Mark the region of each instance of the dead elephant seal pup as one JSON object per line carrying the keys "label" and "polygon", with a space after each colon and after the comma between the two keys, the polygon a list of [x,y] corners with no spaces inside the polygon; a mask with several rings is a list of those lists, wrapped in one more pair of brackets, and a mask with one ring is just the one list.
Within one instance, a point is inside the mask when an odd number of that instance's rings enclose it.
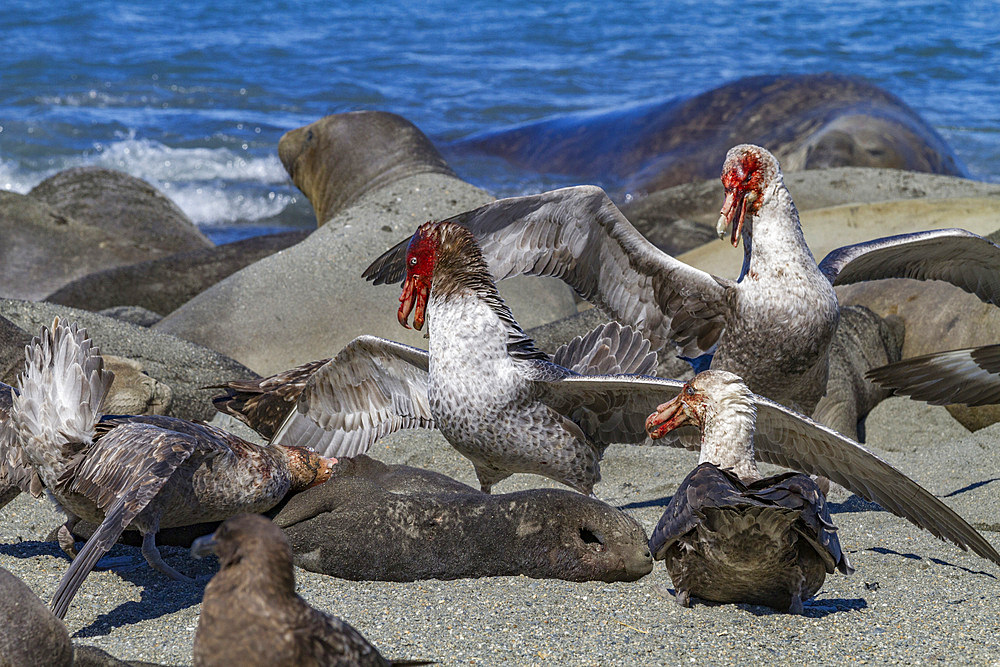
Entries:
{"label": "dead elephant seal pup", "polygon": [[389,466],[363,456],[340,460],[329,483],[292,497],[273,520],[283,528],[293,548],[296,564],[309,570],[346,579],[403,581],[513,575],[570,580],[633,581],[652,571],[652,563],[644,531],[632,517],[598,500],[565,490],[537,489],[501,495],[488,495],[442,475],[406,466]]}

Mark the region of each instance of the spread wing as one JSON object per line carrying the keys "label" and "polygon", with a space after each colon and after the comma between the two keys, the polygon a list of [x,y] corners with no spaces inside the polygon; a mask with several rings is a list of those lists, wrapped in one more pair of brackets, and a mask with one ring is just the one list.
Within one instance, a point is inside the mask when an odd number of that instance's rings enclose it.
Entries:
{"label": "spread wing", "polygon": [[227,392],[212,399],[214,407],[221,412],[235,417],[249,426],[264,438],[271,439],[294,406],[310,377],[330,359],[323,359],[309,362],[263,379],[239,381],[231,381],[210,387],[223,389]]}
{"label": "spread wing", "polygon": [[557,412],[579,424],[588,437],[600,444],[620,443],[637,444],[650,442],[645,429],[645,420],[660,404],[676,396],[684,383],[679,381],[635,375],[621,375],[603,376],[592,375],[588,376],[571,376],[549,382],[538,382],[539,399]]}
{"label": "spread wing", "polygon": [[952,509],[909,477],[854,441],[771,400],[755,395],[757,406],[757,428],[754,442],[758,459],[808,473],[825,476],[853,492],[941,538],[999,564],[1000,554],[988,541]]}
{"label": "spread wing", "polygon": [[17,435],[17,431],[10,414],[16,389],[0,382],[0,507],[4,506],[22,492],[30,492],[37,496],[41,495],[42,485],[37,474],[23,455]]}
{"label": "spread wing", "polygon": [[[811,474],[822,475],[939,537],[1000,564],[1000,555],[991,544],[960,516],[936,497],[904,474],[854,441],[765,397],[755,395],[757,418],[754,442],[757,459]],[[609,419],[610,429],[600,424],[597,436],[609,442],[639,443],[645,438],[644,419],[661,403],[676,395],[683,384],[677,381],[637,376],[572,376],[546,386],[546,403],[570,417],[574,410],[589,410],[592,414]]]}
{"label": "spread wing", "polygon": [[938,405],[962,403],[972,406],[980,406],[1000,403],[1000,345],[995,344],[976,348],[963,349],[925,355],[907,359],[870,370],[865,377],[892,390],[896,393]]}
{"label": "spread wing", "polygon": [[885,237],[832,250],[820,263],[819,268],[834,286],[887,278],[905,278],[947,281],[991,304],[1000,305],[1000,248],[984,238],[962,229],[944,229]]}
{"label": "spread wing", "polygon": [[311,447],[325,456],[349,457],[366,452],[373,443],[383,436],[404,428],[434,428],[427,394],[428,355],[426,351],[377,337],[365,335],[354,339],[334,358],[318,369],[307,382],[297,402],[275,434],[272,443]]}
{"label": "spread wing", "polygon": [[89,498],[105,511],[104,520],[74,559],[58,586],[51,604],[53,613],[59,618],[63,618],[74,595],[96,563],[117,541],[123,531],[159,492],[179,465],[189,458],[197,445],[195,437],[143,423],[129,422],[116,427],[96,442],[76,468],[68,488]]}
{"label": "spread wing", "polygon": [[[498,280],[522,274],[558,277],[617,320],[634,326],[648,338],[655,350],[671,339],[681,346],[684,356],[695,357],[710,350],[724,328],[726,281],[690,266],[657,249],[637,231],[601,189],[595,186],[576,186],[534,195],[499,200],[448,219],[468,227],[474,234],[493,275]],[[377,258],[362,275],[377,284],[399,282],[403,276],[407,239]]]}

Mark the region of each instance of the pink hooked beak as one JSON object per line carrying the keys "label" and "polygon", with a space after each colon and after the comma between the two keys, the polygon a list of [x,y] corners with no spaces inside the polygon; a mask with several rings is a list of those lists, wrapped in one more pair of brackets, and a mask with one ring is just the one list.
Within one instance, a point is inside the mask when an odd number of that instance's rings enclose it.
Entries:
{"label": "pink hooked beak", "polygon": [[400,304],[397,316],[399,323],[405,328],[409,329],[408,318],[413,310],[413,328],[417,330],[421,329],[424,323],[426,308],[430,290],[429,280],[426,276],[415,275],[407,278],[404,284],[402,293],[399,300]]}
{"label": "pink hooked beak", "polygon": [[693,421],[685,409],[687,407],[683,399],[683,393],[679,395],[669,401],[659,405],[654,413],[650,414],[645,423],[646,430],[652,439],[662,438],[667,433]]}
{"label": "pink hooked beak", "polygon": [[[732,226],[731,242],[734,248],[738,247],[749,202],[744,192],[735,189],[726,193],[724,204],[720,212],[720,217],[717,223],[717,231],[719,238],[723,240],[727,228]],[[738,213],[738,220],[734,223]]]}

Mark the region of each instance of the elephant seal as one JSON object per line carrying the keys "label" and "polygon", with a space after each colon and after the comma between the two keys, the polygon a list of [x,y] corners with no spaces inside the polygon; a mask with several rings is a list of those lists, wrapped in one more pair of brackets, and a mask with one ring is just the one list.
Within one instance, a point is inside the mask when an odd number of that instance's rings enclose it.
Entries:
{"label": "elephant seal", "polygon": [[[785,174],[784,181],[800,213],[815,209],[846,204],[868,203],[904,199],[939,199],[1000,197],[1000,184],[988,183],[950,176],[891,169],[860,167],[838,167],[827,169],[813,169]],[[717,240],[715,226],[724,195],[719,177],[710,180],[681,184],[623,203],[621,211],[644,237],[662,250],[675,256],[708,242]],[[873,236],[882,235],[874,228]]]}
{"label": "elephant seal", "polygon": [[137,262],[165,254],[145,244],[92,225],[82,223],[57,211],[43,202],[29,196],[7,191],[0,191],[0,264],[4,269],[0,277],[0,296],[25,299],[40,299],[70,281],[94,271]]}
{"label": "elephant seal", "polygon": [[417,174],[436,173],[454,176],[454,173],[428,138],[411,122],[395,114],[375,111],[359,111],[328,116],[306,126],[289,131],[280,138],[278,148],[279,158],[295,184],[307,197],[313,205],[318,225],[323,225],[338,211],[350,205],[366,192],[384,187],[397,180]]}
{"label": "elephant seal", "polygon": [[296,564],[308,570],[352,580],[405,581],[519,575],[575,581],[633,581],[645,575],[653,569],[644,531],[632,517],[594,498],[558,489],[539,489],[499,495],[486,494],[439,474],[405,466],[389,466],[364,456],[342,460],[329,482],[291,497],[273,519],[284,530],[292,546]]}
{"label": "elephant seal", "polygon": [[122,238],[146,245],[156,250],[157,256],[213,246],[176,204],[145,181],[125,173],[100,167],[91,166],[66,169],[40,182],[28,195],[49,206],[59,214],[104,230]]}
{"label": "elephant seal", "polygon": [[939,134],[901,99],[859,77],[828,74],[754,76],[738,80],[690,98],[671,99],[598,114],[569,115],[499,131],[479,134],[446,145],[447,150],[484,153],[501,157],[519,167],[591,181],[611,190],[643,194],[686,182],[716,177],[727,150],[734,145],[748,142],[764,146],[774,154],[786,172],[840,166],[884,167],[962,176],[968,173]]}
{"label": "elephant seal", "polygon": [[[241,269],[201,293],[159,321],[153,328],[216,350],[267,376],[314,359],[327,358],[360,334],[374,334],[415,346],[426,346],[421,332],[401,330],[394,315],[399,292],[365,282],[360,276],[366,267],[404,234],[412,234],[415,221],[440,220],[483,205],[492,199],[488,193],[455,177],[444,163],[429,158],[430,143],[415,127],[397,116],[372,112],[334,115],[288,134],[282,152],[291,174],[312,202],[323,225],[298,244]],[[524,277],[503,281],[500,292],[523,326],[529,327],[559,319],[577,310],[571,289],[556,279]],[[350,171],[361,168],[365,175],[355,180]],[[357,159],[349,163],[338,157],[342,152]],[[381,165],[377,171],[364,171],[367,164]],[[345,189],[339,180],[357,184]],[[321,132],[324,127],[337,132]]]}
{"label": "elephant seal", "polygon": [[165,316],[212,285],[250,264],[304,240],[309,235],[307,230],[296,230],[272,235],[258,236],[218,246],[176,253],[160,258],[98,271],[79,278],[63,286],[44,299],[49,302],[95,311],[99,311],[115,306],[140,306],[161,316]]}
{"label": "elephant seal", "polygon": [[170,387],[145,373],[142,364],[134,360],[109,354],[103,356],[105,368],[115,374],[112,386],[105,400],[103,411],[107,414],[134,415],[167,415],[172,398],[172,391]]}
{"label": "elephant seal", "polygon": [[[171,389],[172,396],[167,414],[191,420],[210,419],[215,413],[210,400],[215,391],[205,386],[218,383],[220,378],[234,378],[253,379],[255,374],[235,361],[213,351],[156,331],[91,312],[48,303],[0,299],[0,314],[25,332],[38,332],[42,326],[49,326],[55,316],[87,328],[95,343],[105,353],[124,357],[139,362],[148,374]],[[153,404],[163,401],[163,388],[148,387],[150,400]],[[19,349],[22,368],[24,361],[24,346]],[[138,382],[147,382],[140,376],[135,376]]]}

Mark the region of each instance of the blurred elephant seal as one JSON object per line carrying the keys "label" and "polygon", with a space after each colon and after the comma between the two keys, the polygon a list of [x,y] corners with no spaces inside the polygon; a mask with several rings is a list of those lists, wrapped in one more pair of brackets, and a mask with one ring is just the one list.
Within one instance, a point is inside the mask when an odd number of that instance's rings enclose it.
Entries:
{"label": "blurred elephant seal", "polygon": [[209,247],[213,245],[172,201],[147,182],[122,172],[93,166],[73,168],[59,172],[38,184],[28,195],[46,204],[60,214],[80,222],[109,232],[119,237],[143,244],[154,250],[149,256],[160,256],[172,253]]}
{"label": "blurred elephant seal", "polygon": [[350,205],[366,192],[384,187],[397,180],[420,173],[437,173],[454,176],[453,172],[431,142],[415,125],[395,114],[375,111],[358,111],[327,116],[306,126],[289,131],[280,139],[278,147],[279,157],[295,184],[307,197],[314,207],[318,225],[323,225],[338,211]]}
{"label": "blurred elephant seal", "polygon": [[570,115],[490,133],[483,133],[448,145],[448,149],[501,156],[516,165],[539,172],[563,174],[599,184],[611,190],[645,193],[687,182],[717,178],[727,150],[738,143],[754,143],[766,147],[778,158],[785,173],[800,170],[844,166],[883,167],[963,176],[967,172],[938,133],[898,97],[858,77],[829,74],[773,75],[744,78],[695,96],[634,106],[601,114]]}
{"label": "blurred elephant seal", "polygon": [[246,266],[304,240],[309,234],[305,229],[255,237],[218,246],[176,253],[160,258],[102,270],[81,277],[63,286],[45,298],[48,302],[96,311],[118,306],[140,306],[161,316],[165,316],[214,284]]}
{"label": "blurred elephant seal", "polygon": [[643,530],[633,518],[599,500],[565,490],[539,489],[499,495],[484,494],[443,475],[406,466],[389,466],[364,456],[342,460],[332,480],[292,497],[273,519],[286,532],[294,552],[297,566],[346,579],[404,581],[514,575],[571,580],[632,581],[653,569]]}
{"label": "blurred elephant seal", "polygon": [[0,263],[5,268],[0,277],[0,296],[27,299],[39,299],[70,281],[97,270],[128,264],[167,254],[146,243],[91,224],[86,224],[61,213],[34,197],[0,190]]}
{"label": "blurred elephant seal", "polygon": [[164,415],[168,413],[172,398],[172,391],[170,387],[145,373],[142,364],[134,360],[114,355],[103,355],[105,369],[114,373],[114,380],[103,405],[103,411],[107,414],[130,415]]}

